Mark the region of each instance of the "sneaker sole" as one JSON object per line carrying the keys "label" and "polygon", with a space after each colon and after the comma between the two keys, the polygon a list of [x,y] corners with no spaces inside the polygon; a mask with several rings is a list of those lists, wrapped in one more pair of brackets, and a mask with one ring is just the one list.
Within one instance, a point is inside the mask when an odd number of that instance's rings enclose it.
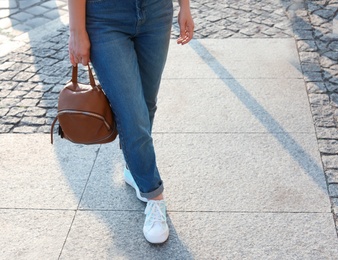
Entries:
{"label": "sneaker sole", "polygon": [[163,236],[162,238],[158,240],[154,240],[147,238],[148,237],[144,234],[145,239],[150,243],[153,244],[162,244],[166,242],[168,240],[169,236],[169,229]]}

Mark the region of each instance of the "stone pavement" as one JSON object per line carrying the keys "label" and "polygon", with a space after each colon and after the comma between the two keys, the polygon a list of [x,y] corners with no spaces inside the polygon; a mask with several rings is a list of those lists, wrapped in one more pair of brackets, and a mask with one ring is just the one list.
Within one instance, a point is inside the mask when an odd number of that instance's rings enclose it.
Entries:
{"label": "stone pavement", "polygon": [[47,0],[43,1],[37,0],[0,0],[0,44],[3,43],[20,35],[24,32],[28,32],[35,28],[39,27],[43,24],[53,21],[63,15],[67,13],[68,9],[66,0],[60,0],[56,1],[52,0]]}
{"label": "stone pavement", "polygon": [[[54,147],[47,146],[49,126],[56,113],[57,94],[69,76],[69,64],[67,58],[67,18],[65,1],[0,1],[0,114],[1,180],[1,225],[8,232],[0,240],[5,259],[41,259],[46,258],[79,259],[105,259],[113,256],[136,259],[128,249],[141,243],[140,259],[151,259],[159,251],[161,257],[170,255],[174,259],[266,259],[335,259],[338,237],[332,233],[338,213],[338,140],[337,122],[338,116],[338,37],[334,25],[337,19],[338,1],[220,1],[198,0],[191,3],[196,24],[195,41],[182,49],[173,44],[164,78],[154,136],[161,168],[166,182],[172,231],[169,243],[162,247],[151,247],[145,243],[140,232],[131,242],[128,235],[142,224],[142,204],[137,203],[130,189],[123,184],[121,174],[123,162],[115,144],[80,148],[57,139]],[[103,158],[113,150],[113,162],[104,162]],[[178,33],[176,21],[173,27],[173,39]],[[119,226],[120,221],[131,226]],[[68,154],[75,156],[69,161]]]}

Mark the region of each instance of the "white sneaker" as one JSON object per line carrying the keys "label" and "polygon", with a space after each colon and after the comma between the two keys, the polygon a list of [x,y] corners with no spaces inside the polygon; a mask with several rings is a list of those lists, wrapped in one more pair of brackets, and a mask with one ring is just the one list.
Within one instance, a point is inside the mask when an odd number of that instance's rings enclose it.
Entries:
{"label": "white sneaker", "polygon": [[164,200],[149,200],[146,207],[145,211],[146,217],[144,225],[143,230],[144,235],[147,241],[151,243],[157,244],[165,242],[168,238],[169,234],[169,230],[167,222],[166,213],[166,205]]}
{"label": "white sneaker", "polygon": [[127,167],[125,167],[124,170],[124,178],[125,182],[135,189],[137,198],[142,201],[144,202],[148,202],[148,199],[141,196],[140,193],[139,189],[131,174],[131,173]]}

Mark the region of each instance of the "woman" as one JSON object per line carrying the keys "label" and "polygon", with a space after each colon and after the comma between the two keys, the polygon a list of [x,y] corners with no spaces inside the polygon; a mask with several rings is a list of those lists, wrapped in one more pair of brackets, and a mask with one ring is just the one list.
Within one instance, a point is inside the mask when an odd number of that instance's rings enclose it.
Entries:
{"label": "woman", "polygon": [[[74,67],[78,62],[86,66],[90,60],[100,82],[110,102],[115,115],[119,137],[126,163],[124,174],[125,181],[135,189],[138,198],[148,204],[145,211],[146,217],[143,229],[144,236],[151,243],[164,243],[170,235],[166,219],[166,208],[163,195],[163,184],[157,168],[153,142],[151,135],[156,106],[157,96],[162,73],[166,59],[169,43],[173,12],[172,0],[69,0],[70,31],[69,46],[70,61]],[[189,0],[179,0],[180,9],[178,19],[181,34],[176,43],[184,45],[192,39],[194,26],[190,11]]]}

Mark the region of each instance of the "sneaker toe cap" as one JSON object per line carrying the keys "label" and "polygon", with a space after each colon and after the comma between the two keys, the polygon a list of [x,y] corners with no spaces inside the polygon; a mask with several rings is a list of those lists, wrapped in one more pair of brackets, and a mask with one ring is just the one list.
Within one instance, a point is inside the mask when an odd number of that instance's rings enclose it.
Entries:
{"label": "sneaker toe cap", "polygon": [[164,225],[156,225],[150,228],[144,227],[143,231],[144,233],[144,235],[148,242],[153,243],[161,243],[165,242],[168,238],[169,234],[169,230],[167,225],[166,224]]}

